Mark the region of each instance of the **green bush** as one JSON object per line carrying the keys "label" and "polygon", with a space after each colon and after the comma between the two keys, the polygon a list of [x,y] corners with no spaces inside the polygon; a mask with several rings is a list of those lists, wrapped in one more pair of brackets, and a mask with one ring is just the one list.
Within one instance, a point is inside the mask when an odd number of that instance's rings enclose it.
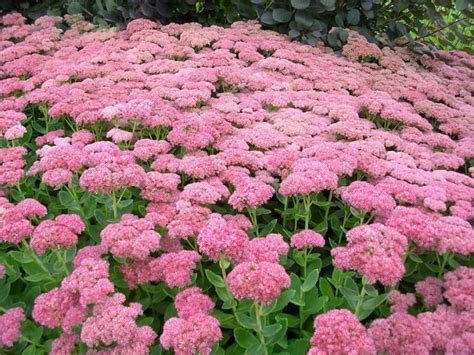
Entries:
{"label": "green bush", "polygon": [[469,0],[235,0],[98,0],[94,1],[82,0],[15,1],[6,0],[2,6],[3,10],[20,10],[28,16],[34,18],[42,14],[56,14],[81,12],[89,19],[99,23],[108,23],[122,27],[130,20],[138,18],[156,19],[163,23],[176,22],[198,22],[205,25],[216,24],[226,25],[240,19],[258,19],[265,27],[287,34],[291,37],[313,45],[321,41],[338,50],[343,45],[347,37],[344,28],[352,28],[363,34],[370,40],[380,45],[391,45],[402,37],[407,44],[421,41],[442,49],[461,49],[472,52],[471,44],[474,37],[474,18],[473,7]]}

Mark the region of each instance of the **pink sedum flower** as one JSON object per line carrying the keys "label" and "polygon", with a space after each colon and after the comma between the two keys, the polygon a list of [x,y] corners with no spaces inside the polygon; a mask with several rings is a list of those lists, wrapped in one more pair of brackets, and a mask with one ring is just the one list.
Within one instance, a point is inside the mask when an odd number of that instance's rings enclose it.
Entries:
{"label": "pink sedum flower", "polygon": [[314,321],[314,327],[315,331],[310,342],[312,346],[308,354],[314,355],[331,354],[375,354],[375,348],[372,340],[368,335],[362,323],[360,323],[356,316],[348,310],[341,309],[339,310],[333,310],[317,316]]}
{"label": "pink sedum flower", "polygon": [[150,326],[145,326],[139,327],[136,323],[136,318],[143,313],[141,304],[137,303],[132,303],[128,306],[124,306],[125,296],[119,293],[115,294],[95,305],[92,311],[92,316],[85,321],[82,327],[80,335],[81,340],[90,348],[100,345],[113,346],[112,349],[118,353],[132,353],[141,354],[148,353],[148,348],[154,341],[157,335]]}
{"label": "pink sedum flower", "polygon": [[294,234],[291,238],[291,246],[296,248],[300,250],[304,248],[308,248],[323,247],[325,243],[324,237],[320,234],[312,230],[304,230]]}
{"label": "pink sedum flower", "polygon": [[226,257],[235,262],[239,262],[243,257],[246,251],[249,241],[248,237],[244,231],[233,226],[229,223],[219,214],[212,214],[207,222],[199,233],[197,240],[200,252],[206,254],[212,261],[217,261],[221,255]]}
{"label": "pink sedum flower", "polygon": [[30,244],[31,248],[39,254],[44,254],[47,248],[56,247],[61,247],[68,248],[78,243],[78,235],[84,231],[85,226],[79,215],[71,214],[69,215],[62,215],[58,216],[53,220],[47,220],[40,223],[33,232]]}
{"label": "pink sedum flower", "polygon": [[117,223],[108,225],[101,231],[101,245],[108,249],[112,254],[116,256],[134,259],[144,259],[153,252],[158,250],[160,246],[160,235],[154,231],[154,225],[146,219],[141,219],[131,214],[122,215],[121,221]]}
{"label": "pink sedum flower", "polygon": [[12,347],[15,342],[20,336],[20,330],[21,322],[25,320],[24,310],[20,307],[16,307],[7,310],[4,314],[0,316],[0,347]]}
{"label": "pink sedum flower", "polygon": [[162,334],[160,338],[160,342],[164,349],[168,349],[173,348],[175,355],[185,355],[198,353],[204,355],[210,354],[212,346],[222,338],[222,333],[219,326],[219,321],[215,318],[206,314],[198,313],[184,319],[174,317],[167,320],[164,325]]}
{"label": "pink sedum flower", "polygon": [[175,300],[175,305],[179,318],[187,319],[197,314],[209,314],[214,307],[215,306],[211,299],[207,295],[203,294],[201,289],[197,287],[191,287],[177,294]]}
{"label": "pink sedum flower", "polygon": [[170,287],[183,287],[190,283],[191,281],[192,274],[201,257],[197,252],[184,250],[183,251],[166,253],[162,255],[151,263],[151,268],[157,275],[156,279],[163,280]]}
{"label": "pink sedum flower", "polygon": [[425,304],[430,307],[438,306],[443,300],[443,294],[442,292],[443,282],[439,279],[435,277],[428,277],[422,281],[417,282],[415,286],[417,293],[421,295]]}
{"label": "pink sedum flower", "polygon": [[344,247],[338,247],[331,250],[334,265],[342,269],[352,269],[367,277],[370,283],[374,283],[378,281],[385,285],[392,285],[401,280],[405,271],[403,257],[407,251],[408,243],[406,237],[399,233],[394,229],[378,223],[368,225],[362,225],[354,228],[347,232],[348,245]]}
{"label": "pink sedum flower", "polygon": [[249,178],[238,185],[237,184],[235,192],[229,197],[228,203],[236,210],[241,211],[245,208],[255,208],[267,202],[272,197],[274,193],[274,189],[269,185],[254,178]]}
{"label": "pink sedum flower", "polygon": [[279,234],[273,233],[265,237],[255,238],[253,239],[247,244],[243,261],[248,262],[253,262],[258,263],[262,262],[279,263],[280,256],[287,255],[289,248],[288,244],[283,240],[283,236]]}
{"label": "pink sedum flower", "polygon": [[239,300],[248,298],[260,304],[265,305],[270,303],[280,296],[282,289],[288,288],[291,282],[290,278],[283,267],[279,264],[267,262],[256,263],[252,262],[245,262],[236,266],[229,274],[226,281],[229,288],[235,298]]}
{"label": "pink sedum flower", "polygon": [[457,309],[461,310],[472,311],[474,310],[474,268],[461,266],[453,271],[449,272],[444,275],[444,287],[445,291],[443,295],[446,300]]}
{"label": "pink sedum flower", "polygon": [[398,312],[385,319],[378,319],[373,321],[368,331],[370,337],[373,339],[377,353],[400,354],[429,354],[433,346],[430,337],[423,328],[423,325],[413,316],[406,313],[400,313]]}
{"label": "pink sedum flower", "polygon": [[392,290],[388,295],[388,299],[390,303],[392,303],[391,309],[391,313],[399,312],[402,313],[407,313],[410,307],[416,304],[416,299],[414,294],[408,293],[404,294],[396,290]]}

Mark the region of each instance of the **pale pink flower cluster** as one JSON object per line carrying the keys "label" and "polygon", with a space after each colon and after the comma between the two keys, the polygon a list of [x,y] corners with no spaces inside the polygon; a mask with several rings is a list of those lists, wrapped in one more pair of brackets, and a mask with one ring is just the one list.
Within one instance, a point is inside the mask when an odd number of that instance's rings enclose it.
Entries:
{"label": "pale pink flower cluster", "polygon": [[78,243],[78,235],[84,231],[85,226],[80,216],[73,214],[68,215],[59,215],[53,220],[47,220],[43,221],[34,229],[30,243],[30,247],[39,254],[44,254],[47,248],[56,247],[61,247],[68,248]]}
{"label": "pale pink flower cluster", "polygon": [[208,314],[214,309],[214,304],[208,296],[204,295],[200,289],[196,287],[192,287],[185,290],[176,295],[175,302],[178,317],[172,317],[165,322],[160,340],[161,345],[166,349],[172,348],[176,354],[184,355],[197,353],[202,354],[209,354],[213,345],[222,338],[222,334],[219,321]]}

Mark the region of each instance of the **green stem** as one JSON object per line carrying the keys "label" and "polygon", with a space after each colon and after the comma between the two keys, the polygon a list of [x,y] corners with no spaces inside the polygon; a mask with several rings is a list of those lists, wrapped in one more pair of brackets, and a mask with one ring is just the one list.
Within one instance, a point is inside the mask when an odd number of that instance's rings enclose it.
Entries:
{"label": "green stem", "polygon": [[[443,256],[443,259],[441,264],[440,265],[440,269],[438,273],[438,277],[442,277],[444,269],[449,259],[450,259],[451,254],[448,250]],[[439,257],[438,259],[438,264],[439,262]]]}
{"label": "green stem", "polygon": [[358,318],[359,318],[360,314],[360,311],[363,304],[366,292],[365,287],[367,280],[365,276],[363,276],[362,279],[362,287],[361,292],[359,296],[358,302],[356,306],[355,313]]}
{"label": "green stem", "polygon": [[263,332],[261,320],[261,308],[262,306],[256,303],[255,304],[255,313],[256,317],[257,329],[256,330],[259,337],[260,341],[263,346],[264,350],[264,355],[268,355],[268,352],[266,344],[264,334],[263,336]]}
{"label": "green stem", "polygon": [[324,221],[327,221],[328,219],[329,211],[331,206],[330,205],[330,204],[332,200],[333,195],[333,191],[331,190],[330,190],[328,199],[327,203],[328,201],[328,206],[326,208],[325,214]]}
{"label": "green stem", "polygon": [[309,229],[309,222],[311,218],[311,204],[312,206],[311,197],[309,196],[305,196],[303,197],[303,201],[305,212],[305,229]]}
{"label": "green stem", "polygon": [[[46,273],[47,273],[49,279],[51,279],[51,281],[56,281],[56,280],[52,275],[48,269],[46,268],[44,264],[39,258],[34,250],[30,250],[31,252],[30,254],[39,267]],[[25,248],[30,249],[30,248],[26,241],[24,239],[22,243],[22,244]]]}
{"label": "green stem", "polygon": [[115,193],[115,190],[112,190],[112,205],[113,215],[114,219],[116,219],[118,215],[118,205]]}
{"label": "green stem", "polygon": [[67,266],[65,258],[61,254],[61,250],[58,248],[54,248],[53,251],[55,254],[57,258],[60,262],[64,271],[65,271],[65,275],[67,275],[69,274],[69,270]]}
{"label": "green stem", "polygon": [[255,208],[249,209],[251,208],[247,208],[248,213],[252,223],[253,224],[256,236],[259,237],[259,232],[257,216],[257,212]]}
{"label": "green stem", "polygon": [[288,206],[288,198],[286,195],[284,198],[284,206],[282,220],[283,218],[282,225],[284,229],[286,225],[287,216],[286,213]]}
{"label": "green stem", "polygon": [[[220,255],[219,260],[219,265],[221,272],[222,277],[224,281],[226,290],[229,296],[233,298],[233,296],[227,285],[226,279],[225,262],[225,257],[222,255]],[[238,317],[237,314],[236,306],[232,306],[232,311],[237,322],[241,327],[245,328],[245,327],[241,322]]]}

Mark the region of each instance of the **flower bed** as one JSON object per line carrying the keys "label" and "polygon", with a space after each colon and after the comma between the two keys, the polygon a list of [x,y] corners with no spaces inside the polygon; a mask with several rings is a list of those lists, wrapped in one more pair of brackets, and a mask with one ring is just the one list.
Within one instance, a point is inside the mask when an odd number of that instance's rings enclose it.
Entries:
{"label": "flower bed", "polygon": [[19,14],[4,15],[0,35],[0,132],[2,136],[0,158],[1,207],[0,222],[0,343],[1,352],[62,354],[73,352],[139,354],[171,350],[178,354],[308,353],[473,354],[474,284],[473,254],[474,183],[472,162],[474,158],[474,58],[460,52],[439,52],[436,59],[417,55],[404,48],[380,49],[352,31],[340,57],[327,48],[315,48],[292,42],[286,37],[262,30],[254,23],[236,23],[229,29],[192,24],[160,26],[147,20],[131,21],[126,30],[100,29],[75,17],[42,17],[29,26]]}

